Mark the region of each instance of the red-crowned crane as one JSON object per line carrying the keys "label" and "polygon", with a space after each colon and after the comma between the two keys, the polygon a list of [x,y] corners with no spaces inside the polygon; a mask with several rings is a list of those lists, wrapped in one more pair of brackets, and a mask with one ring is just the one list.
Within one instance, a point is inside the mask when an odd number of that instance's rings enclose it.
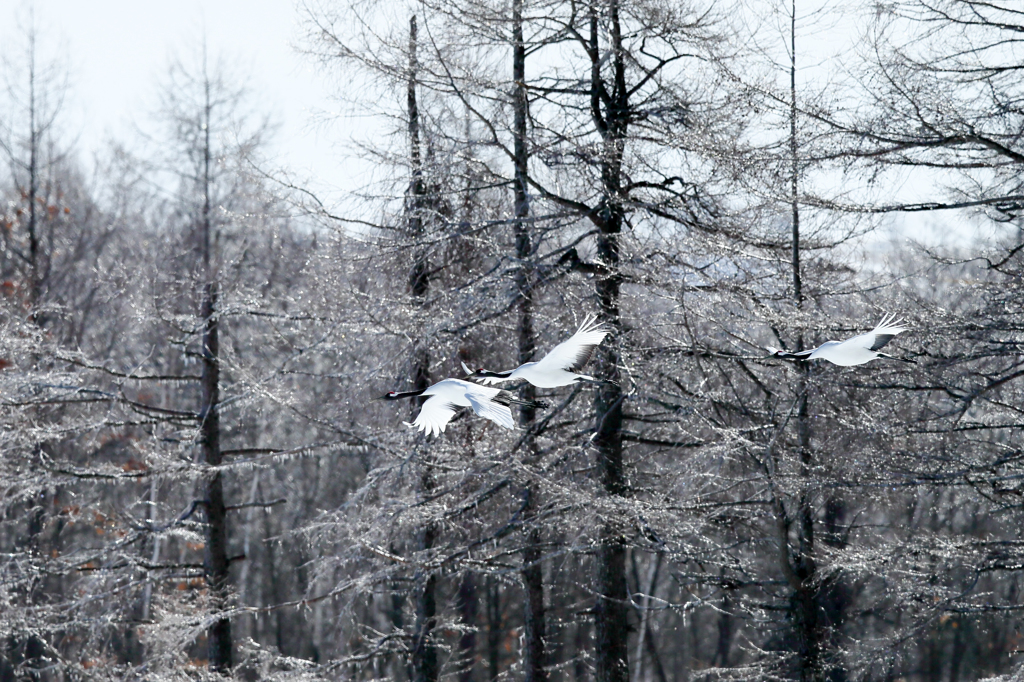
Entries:
{"label": "red-crowned crane", "polygon": [[430,396],[422,405],[419,413],[413,423],[403,422],[407,427],[419,429],[429,435],[443,433],[447,425],[460,407],[470,407],[477,415],[488,419],[507,429],[515,429],[515,423],[509,405],[514,404],[530,405],[539,408],[548,407],[547,403],[540,401],[523,401],[504,390],[482,386],[478,384],[458,379],[449,378],[438,382],[423,390],[402,392],[392,391],[379,398],[381,400],[396,400],[418,396]]}
{"label": "red-crowned crane", "polygon": [[906,362],[914,362],[914,360],[900,358],[878,351],[898,334],[908,330],[900,326],[902,322],[897,320],[895,315],[886,315],[875,328],[866,333],[855,336],[843,341],[827,341],[816,348],[797,352],[786,352],[770,346],[766,347],[772,357],[789,360],[804,361],[816,359],[823,359],[841,366],[852,366],[866,363],[879,357],[889,358]]}
{"label": "red-crowned crane", "polygon": [[528,362],[512,370],[495,372],[482,368],[472,371],[463,363],[463,367],[468,374],[467,378],[477,379],[487,384],[491,384],[520,379],[540,388],[554,388],[568,385],[581,381],[601,381],[589,376],[577,373],[591,359],[597,347],[610,331],[597,323],[596,316],[588,315],[573,336],[559,344],[540,360],[535,362]]}

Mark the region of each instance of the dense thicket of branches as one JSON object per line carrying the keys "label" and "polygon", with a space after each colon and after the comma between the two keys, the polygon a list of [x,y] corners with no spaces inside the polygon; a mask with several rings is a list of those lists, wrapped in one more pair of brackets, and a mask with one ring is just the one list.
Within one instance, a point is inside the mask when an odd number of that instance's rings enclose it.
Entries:
{"label": "dense thicket of branches", "polygon": [[[962,680],[1019,676],[1024,514],[1024,234],[1021,215],[1023,12],[1010,2],[916,0],[879,6],[862,27],[864,51],[844,64],[854,77],[820,89],[801,38],[812,10],[796,2],[736,8],[695,0],[457,0],[403,4],[356,0],[302,5],[306,50],[348,105],[377,122],[358,150],[381,171],[336,214],[309,191],[279,181],[260,155],[269,132],[247,94],[206,57],[173,68],[147,144],[116,146],[88,179],[61,135],[61,73],[40,61],[33,33],[15,51],[0,134],[5,167],[0,208],[0,680],[179,679],[484,680]],[[400,425],[419,408],[371,398],[462,375],[461,364],[507,370],[563,341],[592,312],[612,331],[586,370],[602,381],[554,389],[511,387],[550,408],[517,410],[518,430],[459,413],[442,436],[425,437]],[[916,364],[882,360],[851,368],[765,359],[764,345],[800,349],[862,331],[891,310],[908,320],[891,352]],[[955,210],[966,227],[953,246],[884,242],[866,216],[911,210]],[[936,181],[926,203],[884,190],[910,176]]]}

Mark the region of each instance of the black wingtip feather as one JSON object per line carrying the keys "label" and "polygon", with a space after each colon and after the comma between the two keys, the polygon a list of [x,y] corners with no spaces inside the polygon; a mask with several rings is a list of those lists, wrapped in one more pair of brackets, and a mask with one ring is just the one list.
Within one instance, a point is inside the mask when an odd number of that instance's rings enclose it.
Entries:
{"label": "black wingtip feather", "polygon": [[878,334],[870,348],[873,351],[877,351],[890,342],[897,335],[893,334]]}
{"label": "black wingtip feather", "polygon": [[577,373],[581,371],[586,364],[591,360],[595,353],[598,345],[588,345],[580,348],[578,352],[575,360],[571,366],[565,369],[571,372]]}

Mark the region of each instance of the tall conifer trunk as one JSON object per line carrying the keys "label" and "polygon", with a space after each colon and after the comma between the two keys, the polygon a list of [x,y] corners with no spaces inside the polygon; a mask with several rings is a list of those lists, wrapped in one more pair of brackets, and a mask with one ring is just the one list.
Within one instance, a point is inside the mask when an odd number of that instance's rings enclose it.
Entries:
{"label": "tall conifer trunk", "polygon": [[[420,137],[420,124],[416,87],[418,75],[417,48],[417,20],[414,14],[410,19],[409,48],[409,69],[407,85],[407,106],[411,177],[406,206],[409,236],[414,242],[423,236],[426,195]],[[416,576],[417,593],[415,631],[413,640],[412,659],[413,679],[417,682],[435,682],[438,677],[438,654],[433,632],[436,624],[436,574],[420,570]],[[409,289],[416,304],[421,308],[426,305],[426,296],[429,284],[428,273],[427,247],[416,244],[409,280]],[[429,365],[429,353],[425,344],[417,344],[412,363],[414,390],[422,390],[430,386]],[[420,492],[427,497],[434,488],[433,473],[429,463],[424,460],[421,465]],[[420,548],[425,551],[430,550],[435,544],[437,533],[436,525],[428,521],[420,533]]]}
{"label": "tall conifer trunk", "polygon": [[30,123],[29,138],[29,162],[28,166],[29,182],[27,195],[28,209],[29,264],[30,271],[29,288],[29,303],[32,309],[33,320],[37,319],[35,309],[39,302],[41,285],[37,199],[39,189],[38,166],[38,150],[40,133],[37,126],[35,30],[34,26],[29,36],[30,43],[29,58],[29,98],[28,102]]}
{"label": "tall conifer trunk", "polygon": [[487,679],[493,682],[499,678],[501,661],[500,648],[501,642],[504,632],[504,622],[501,604],[501,589],[499,581],[492,576],[487,576],[485,584],[487,632],[487,638],[486,647],[487,651],[488,675]]}
{"label": "tall conifer trunk", "polygon": [[463,575],[462,580],[459,586],[458,601],[462,624],[466,628],[459,639],[460,662],[462,669],[458,677],[459,682],[474,682],[476,675],[477,626],[479,601],[476,575],[471,571],[467,570]]}
{"label": "tall conifer trunk", "polygon": [[[204,464],[211,468],[221,466],[222,460],[219,414],[219,327],[217,316],[217,286],[212,247],[211,189],[211,118],[212,108],[209,78],[206,74],[204,60],[204,89],[203,190],[204,200],[200,222],[200,242],[203,282],[199,315],[203,325],[201,354],[202,358],[200,420],[199,437]],[[229,595],[229,563],[227,555],[228,534],[222,475],[218,471],[206,478],[203,498],[206,518],[205,574],[214,609],[221,612],[227,608]],[[208,656],[210,669],[227,675],[233,663],[230,619],[220,616],[208,629]]]}
{"label": "tall conifer trunk", "polygon": [[[595,445],[598,470],[604,490],[608,495],[623,496],[627,491],[623,458],[622,423],[623,394],[619,382],[619,353],[616,344],[621,326],[619,305],[621,282],[619,270],[619,238],[624,222],[622,199],[622,162],[628,124],[629,96],[625,79],[625,58],[620,27],[618,0],[609,0],[607,7],[610,62],[613,80],[610,90],[603,81],[597,6],[590,5],[589,23],[591,74],[591,112],[602,139],[601,175],[602,201],[594,220],[598,228],[597,253],[603,272],[595,280],[601,320],[613,331],[612,340],[599,346],[596,358],[600,377],[606,380],[597,391],[595,402]],[[602,530],[596,563],[595,648],[597,682],[628,682],[628,626],[625,536],[615,520],[608,520]]]}
{"label": "tall conifer trunk", "polygon": [[[39,195],[39,150],[42,134],[40,130],[37,92],[36,41],[35,26],[29,31],[29,84],[28,102],[29,126],[28,150],[29,157],[26,169],[28,173],[28,187],[22,190],[27,203],[28,223],[28,300],[30,319],[36,325],[43,326],[44,321],[37,309],[41,301],[42,277],[42,257],[40,252],[38,203]],[[42,666],[46,647],[39,635],[31,634],[24,643],[13,637],[9,640],[10,659],[15,662],[21,661],[28,670],[28,678],[34,681],[42,678],[37,668]],[[40,546],[42,533],[45,525],[49,494],[44,486],[30,500],[28,511],[25,545],[32,553],[41,553],[46,550]],[[29,589],[28,599],[33,605],[39,601],[43,591],[40,584]],[[46,452],[41,442],[36,447],[36,457],[41,459]]]}
{"label": "tall conifer trunk", "polygon": [[[811,490],[813,455],[810,445],[810,426],[808,396],[810,368],[809,362],[798,365],[796,424],[800,472],[803,483],[798,502],[796,525],[797,538],[795,551],[789,554],[793,571],[787,571],[792,584],[793,594],[790,601],[790,612],[796,636],[798,673],[801,682],[815,682],[825,679],[823,660],[824,632],[820,612],[822,593],[815,557],[815,536],[814,503]],[[796,0],[792,0],[790,30],[790,156],[791,168],[790,191],[792,233],[791,261],[794,306],[801,310],[805,299],[802,286],[801,265],[799,189],[800,165],[797,116],[796,63]],[[800,351],[806,347],[802,331],[795,341],[795,350]],[[782,540],[789,544],[788,536]]]}
{"label": "tall conifer trunk", "polygon": [[[525,70],[526,52],[523,35],[523,0],[512,0],[514,108],[514,184],[515,244],[517,260],[520,264],[515,280],[518,299],[518,364],[530,362],[535,350],[535,337],[533,325],[533,305],[532,242],[529,221],[527,125],[528,105]],[[522,579],[525,591],[523,662],[525,682],[543,682],[547,681],[545,646],[546,633],[541,542],[541,529],[533,523],[537,505],[537,492],[528,482],[523,490],[526,536],[522,559]],[[522,427],[527,430],[525,445],[527,464],[533,464],[537,456],[535,440],[530,432],[536,417],[536,409],[531,405],[523,405],[520,411]],[[532,402],[536,397],[535,387],[528,383],[521,390],[522,399]]]}

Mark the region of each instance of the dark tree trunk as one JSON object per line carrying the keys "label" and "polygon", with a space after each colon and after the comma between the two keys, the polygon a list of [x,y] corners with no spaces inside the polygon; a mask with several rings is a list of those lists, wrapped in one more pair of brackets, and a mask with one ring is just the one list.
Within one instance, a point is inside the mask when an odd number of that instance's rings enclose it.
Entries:
{"label": "dark tree trunk", "polygon": [[[217,317],[217,285],[212,251],[211,180],[211,122],[212,104],[209,78],[205,78],[203,198],[200,241],[204,281],[201,294],[200,318],[203,324],[200,423],[199,434],[203,463],[212,468],[222,464],[221,439],[219,420],[219,325]],[[227,554],[228,534],[222,475],[217,472],[207,476],[203,498],[206,518],[205,573],[212,600],[213,609],[219,612],[227,609],[229,597],[229,563]],[[218,617],[207,631],[209,666],[213,671],[228,674],[233,664],[230,620],[226,617]]]}
{"label": "dark tree trunk", "polygon": [[[27,203],[28,269],[27,285],[30,320],[37,325],[43,326],[44,320],[38,309],[42,296],[42,258],[39,235],[39,148],[43,133],[38,109],[35,40],[34,25],[29,34],[29,91],[28,98],[29,128],[28,148],[29,158],[26,169],[28,173],[28,188],[21,190]],[[15,637],[10,640],[10,649],[15,661],[26,669],[29,679],[35,680],[42,679],[38,670],[46,664],[42,659],[46,647],[39,635],[31,634],[23,642]],[[46,509],[49,495],[45,488],[38,491],[29,503],[27,518],[27,537],[23,546],[34,555],[46,551],[39,544],[46,521]],[[43,590],[43,581],[34,582],[27,595],[29,603],[34,604],[39,601]],[[45,454],[44,445],[38,444],[35,454],[41,460]]]}
{"label": "dark tree trunk", "polygon": [[[29,263],[28,291],[31,320],[42,327],[43,321],[37,310],[41,296],[41,271],[37,200],[39,192],[39,155],[40,133],[37,123],[35,48],[35,33],[33,28],[30,34],[29,63],[29,150],[27,204],[28,215]],[[44,526],[47,493],[45,489],[39,491],[29,510],[26,547],[33,553],[40,552],[39,539]],[[31,680],[39,679],[39,673],[34,670],[42,665],[43,646],[37,635],[30,635],[24,646],[24,664],[28,667]],[[30,603],[37,603],[40,589],[34,586],[29,593]],[[41,457],[45,453],[41,444],[37,449],[37,455]]]}
{"label": "dark tree trunk", "polygon": [[[610,59],[613,75],[610,93],[603,80],[599,40],[597,7],[590,8],[591,112],[603,142],[601,165],[602,201],[595,220],[598,227],[597,256],[605,272],[595,280],[602,321],[613,330],[613,342],[601,344],[597,353],[599,376],[605,380],[598,389],[595,401],[595,436],[593,440],[597,456],[597,466],[604,491],[610,495],[621,496],[627,493],[623,456],[622,433],[622,410],[623,394],[618,382],[619,353],[615,343],[621,326],[619,305],[621,278],[619,271],[619,237],[624,221],[622,201],[622,160],[628,123],[629,103],[625,79],[625,60],[620,29],[618,0],[609,0],[607,11],[610,33]],[[628,625],[625,537],[617,524],[612,520],[601,531],[601,544],[596,558],[595,652],[596,675],[598,682],[628,682],[629,676],[627,643]]]}
{"label": "dark tree trunk", "polygon": [[[209,282],[204,288],[201,316],[204,320],[202,386],[202,402],[200,436],[204,463],[210,467],[218,467],[222,462],[218,408],[219,398],[219,362],[218,325],[215,314],[217,292],[215,284]],[[213,601],[213,608],[219,612],[227,608],[229,593],[229,564],[227,554],[228,537],[226,511],[221,473],[217,472],[209,476],[205,485],[206,541],[205,574]],[[226,674],[233,665],[230,620],[221,616],[208,630],[209,666],[213,670]]]}
{"label": "dark tree trunk", "polygon": [[459,641],[460,664],[462,671],[459,676],[460,682],[473,682],[476,678],[476,636],[478,605],[476,578],[474,573],[466,571],[460,584],[458,598],[462,624],[466,628]]}
{"label": "dark tree trunk", "polygon": [[586,661],[586,654],[588,647],[588,622],[584,620],[578,620],[575,625],[573,642],[574,648],[574,654],[573,677],[576,682],[584,682],[590,678],[587,668]]}
{"label": "dark tree trunk", "polygon": [[[796,635],[799,679],[803,682],[816,682],[827,679],[825,660],[827,641],[827,624],[823,618],[822,603],[825,598],[822,584],[818,578],[815,557],[815,529],[814,508],[811,490],[813,457],[811,442],[808,394],[810,379],[810,365],[804,362],[799,368],[799,376],[796,387],[797,397],[796,426],[803,487],[798,500],[796,531],[797,535],[796,552],[792,559],[796,582],[791,602],[791,617]],[[804,299],[801,268],[799,182],[801,172],[797,121],[796,60],[796,0],[792,0],[790,30],[790,151],[791,171],[790,194],[792,229],[791,265],[794,304],[799,309],[803,307]],[[797,351],[805,350],[805,342],[802,332],[797,338],[795,346]]]}
{"label": "dark tree trunk", "polygon": [[[807,394],[808,380],[808,368],[804,366],[797,383],[798,399],[796,420],[803,489],[799,495],[795,528],[797,536],[795,550],[791,555],[795,580],[792,586],[794,591],[791,600],[791,614],[797,645],[797,665],[800,682],[815,682],[826,679],[823,662],[824,629],[820,611],[821,586],[817,576],[817,567],[815,557],[815,528],[813,502],[810,490],[812,457],[810,446],[809,420]],[[801,335],[799,347],[803,346]]]}
{"label": "dark tree trunk", "polygon": [[502,617],[500,583],[489,575],[486,580],[487,645],[488,680],[497,680],[500,674],[500,645],[503,634],[503,621]]}
{"label": "dark tree trunk", "polygon": [[961,621],[953,620],[952,625],[954,629],[953,634],[953,641],[950,662],[950,667],[949,682],[959,682],[961,667],[970,637],[964,632],[965,628],[965,623]]}
{"label": "dark tree trunk", "polygon": [[[404,629],[405,625],[403,611],[406,596],[398,585],[392,585],[388,608],[388,615],[392,625],[393,633],[401,633]],[[396,661],[389,652],[387,658],[393,679],[399,680],[398,670],[404,670],[408,679],[412,679],[411,661],[401,655]]]}
{"label": "dark tree trunk", "polygon": [[[424,226],[423,215],[426,191],[424,180],[420,135],[420,125],[416,87],[418,66],[417,55],[417,20],[414,14],[410,19],[409,60],[409,69],[407,85],[407,107],[411,178],[406,201],[407,228],[411,240],[418,240],[423,236]],[[429,282],[426,249],[416,246],[409,281],[409,288],[412,295],[421,301],[425,297]],[[416,375],[413,381],[418,381],[423,377]],[[417,366],[425,366],[427,363],[417,362]],[[416,383],[416,389],[420,389],[420,384]]]}
{"label": "dark tree trunk", "polygon": [[[265,577],[264,583],[269,594],[264,597],[264,603],[271,604],[278,604],[285,601],[285,593],[283,581],[276,579],[278,572],[285,563],[277,561],[277,543],[271,542],[265,542],[264,549],[263,569]],[[264,624],[262,628],[264,633],[272,629],[273,640],[279,651],[284,652],[286,648],[285,632],[286,626],[284,613],[280,610],[274,610],[272,618],[260,619]],[[271,523],[271,515],[263,514],[264,538],[273,537],[274,533]]]}
{"label": "dark tree trunk", "polygon": [[[410,148],[411,179],[407,199],[407,219],[410,238],[414,240],[421,238],[424,232],[423,214],[426,191],[423,174],[417,92],[418,63],[417,58],[417,20],[414,14],[410,19],[409,50],[409,69],[407,85],[408,128]],[[439,674],[437,648],[434,638],[434,629],[436,625],[436,598],[437,578],[435,573],[421,569],[417,574],[416,618],[412,652],[412,669],[414,682],[435,682]],[[428,285],[428,256],[426,248],[415,244],[415,253],[409,279],[410,292],[419,306],[424,306]],[[414,350],[412,373],[415,391],[429,387],[429,353],[426,345],[420,344]],[[429,522],[423,528],[420,539],[420,547],[425,553],[434,547],[437,535],[436,525]],[[423,461],[420,485],[421,495],[429,495],[434,486],[433,474],[429,462]]]}
{"label": "dark tree trunk", "polygon": [[[436,625],[436,575],[432,573],[422,573],[415,579],[420,588],[417,596],[416,611],[416,631],[414,635],[412,656],[414,678],[415,682],[435,682],[438,677],[438,663],[437,648],[433,638],[433,632]],[[424,550],[432,548],[436,539],[436,530],[433,524],[428,524],[422,533],[421,546]],[[424,481],[424,491],[427,492],[432,488],[431,481]],[[430,472],[426,471],[423,478],[430,477]]]}
{"label": "dark tree trunk", "polygon": [[527,543],[523,553],[523,562],[522,577],[526,592],[526,598],[524,618],[524,681],[529,682],[539,682],[547,680],[545,645],[545,618],[543,576],[540,547],[541,541],[539,528],[533,527],[528,530]]}
{"label": "dark tree trunk", "polygon": [[718,615],[716,652],[713,661],[714,665],[721,667],[727,667],[729,663],[730,652],[732,647],[732,617],[729,611],[732,607],[730,595],[730,591],[725,591],[722,601],[722,605]]}
{"label": "dark tree trunk", "polygon": [[39,189],[38,166],[38,150],[40,133],[37,127],[35,49],[35,33],[33,28],[30,37],[29,70],[29,115],[30,119],[29,142],[29,184],[27,196],[28,206],[29,268],[29,303],[32,309],[33,320],[39,323],[34,309],[39,302],[41,285],[38,222],[37,196]]}
{"label": "dark tree trunk", "polygon": [[[533,326],[533,309],[532,240],[527,219],[529,215],[527,127],[528,105],[525,70],[526,53],[523,35],[523,0],[512,0],[514,108],[514,200],[516,255],[520,266],[516,273],[516,293],[518,297],[518,355],[520,364],[531,361],[535,349],[535,338]],[[541,542],[541,531],[532,521],[537,508],[537,493],[528,483],[522,493],[525,498],[524,522],[526,529],[522,575],[525,592],[523,662],[525,682],[543,682],[547,681],[545,645],[546,632]],[[535,407],[525,404],[521,409],[521,425],[527,431],[526,444],[528,464],[536,458],[536,443],[530,432],[536,417]],[[536,396],[535,388],[527,382],[521,390],[522,399],[532,402]]]}
{"label": "dark tree trunk", "polygon": [[[523,0],[513,0],[512,8],[513,26],[513,41],[514,119],[513,123],[514,149],[514,212],[516,219],[514,224],[516,256],[521,265],[516,272],[515,279],[519,315],[518,334],[518,352],[520,364],[530,361],[535,350],[535,339],[533,325],[533,281],[531,264],[532,243],[528,219],[530,211],[528,188],[528,163],[527,130],[528,103],[525,79],[525,62],[526,54],[523,36],[522,14]],[[521,409],[521,422],[527,430],[535,419],[535,408],[531,405],[523,405]],[[535,388],[527,382],[521,390],[524,399],[531,402],[535,397]],[[528,442],[532,451],[534,445],[532,437]]]}
{"label": "dark tree trunk", "polygon": [[[799,150],[797,131],[796,70],[796,0],[792,0],[791,5],[790,93],[791,97],[790,108],[790,125],[791,197],[792,235],[791,260],[794,300],[799,308],[804,300],[800,267],[799,177],[800,173]],[[800,345],[797,350],[804,350]]]}
{"label": "dark tree trunk", "polygon": [[667,675],[655,642],[653,637],[647,637],[645,640],[645,647],[651,660],[658,682],[667,682]]}

